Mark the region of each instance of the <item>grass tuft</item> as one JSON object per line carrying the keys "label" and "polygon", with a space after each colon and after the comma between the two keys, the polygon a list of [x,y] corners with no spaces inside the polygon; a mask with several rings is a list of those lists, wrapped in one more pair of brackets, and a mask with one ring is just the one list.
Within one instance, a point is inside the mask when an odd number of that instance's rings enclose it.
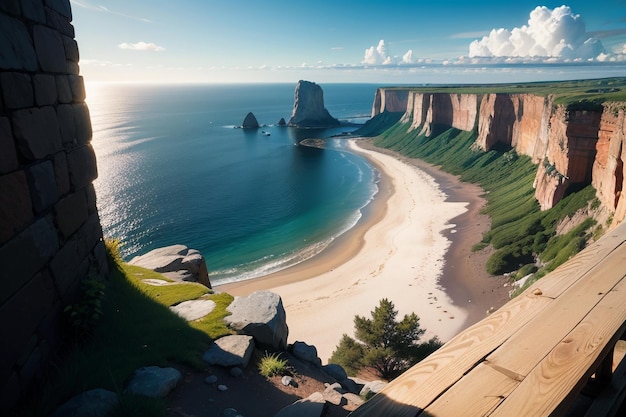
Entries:
{"label": "grass tuft", "polygon": [[260,374],[268,378],[277,375],[286,375],[290,373],[290,369],[288,365],[288,360],[280,358],[280,354],[275,353],[271,354],[266,353],[260,360],[258,366]]}

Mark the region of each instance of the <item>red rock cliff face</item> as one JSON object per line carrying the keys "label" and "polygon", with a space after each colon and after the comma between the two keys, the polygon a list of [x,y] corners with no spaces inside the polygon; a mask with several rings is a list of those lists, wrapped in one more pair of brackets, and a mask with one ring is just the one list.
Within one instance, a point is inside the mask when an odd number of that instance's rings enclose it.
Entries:
{"label": "red rock cliff face", "polygon": [[376,92],[372,109],[371,118],[385,111],[392,112],[405,112],[407,108],[407,102],[409,94],[409,90],[395,89],[378,88]]}
{"label": "red rock cliff face", "polygon": [[568,112],[563,106],[559,106],[551,116],[547,151],[543,160],[539,165],[535,181],[535,195],[540,204],[542,209],[549,209],[564,197],[570,187],[577,187],[592,183],[592,170],[596,155],[596,146],[600,124],[601,112],[589,111],[574,111]]}
{"label": "red rock cliff face", "polygon": [[419,130],[420,134],[430,136],[437,133],[437,129],[452,127],[466,131],[477,130],[476,148],[486,151],[499,144],[512,147],[520,154],[529,156],[538,167],[534,185],[536,190],[535,195],[542,209],[549,209],[561,200],[571,189],[593,184],[603,205],[614,211],[614,225],[626,217],[626,200],[620,197],[626,184],[623,173],[626,154],[626,122],[623,109],[624,103],[606,105],[604,111],[568,111],[562,106],[554,107],[552,98],[527,94],[489,94],[483,95],[463,94],[427,93],[407,90],[406,101],[397,89],[392,90],[378,89],[372,115],[385,111],[398,111],[404,100],[406,104],[404,117],[400,121],[408,125],[408,131]]}
{"label": "red rock cliff face", "polygon": [[623,191],[626,184],[624,176],[624,160],[626,156],[626,130],[624,112],[624,103],[607,103],[602,114],[596,146],[596,155],[592,170],[592,183],[597,191],[597,196],[604,206],[615,210],[614,219],[614,224],[621,222],[626,214],[626,202],[623,196]]}

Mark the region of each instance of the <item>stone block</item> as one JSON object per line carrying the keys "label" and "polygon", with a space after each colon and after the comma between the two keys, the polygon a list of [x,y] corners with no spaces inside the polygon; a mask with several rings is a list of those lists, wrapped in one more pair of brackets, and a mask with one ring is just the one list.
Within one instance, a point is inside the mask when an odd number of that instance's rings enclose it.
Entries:
{"label": "stone block", "polygon": [[97,213],[93,213],[95,214],[90,214],[87,220],[79,230],[78,233],[80,239],[81,239],[83,247],[85,248],[84,257],[87,257],[93,250],[103,239],[103,235],[99,217]]}
{"label": "stone block", "polygon": [[59,102],[64,104],[68,104],[72,102],[72,94],[69,79],[67,75],[57,75],[56,77],[57,97]]}
{"label": "stone block", "polygon": [[46,19],[44,6],[42,0],[21,0],[22,15],[28,19],[32,20],[39,23],[45,23],[45,19]]}
{"label": "stone block", "polygon": [[78,45],[75,39],[71,37],[65,35],[62,37],[65,51],[66,59],[75,63],[79,63],[79,52]]}
{"label": "stone block", "polygon": [[45,5],[63,16],[67,18],[68,22],[72,20],[72,15],[71,8],[69,0],[45,0]]}
{"label": "stone block", "polygon": [[83,103],[86,97],[84,85],[83,77],[76,75],[68,75],[72,95],[72,99],[74,103]]}
{"label": "stone block", "polygon": [[4,174],[16,170],[18,167],[18,163],[17,154],[9,120],[7,117],[0,117],[0,149],[3,149],[0,153],[0,174]]}
{"label": "stone block", "polygon": [[92,147],[89,145],[84,145],[68,153],[67,158],[69,170],[71,187],[75,190],[85,187],[97,178],[97,168],[95,154]]}
{"label": "stone block", "polygon": [[28,184],[27,177],[24,171],[16,171],[9,174],[0,176],[0,220],[0,245],[7,241],[16,234],[23,230],[30,224],[33,219],[32,203]]}
{"label": "stone block", "polygon": [[31,198],[33,203],[33,207],[36,213],[40,213],[52,207],[58,200],[58,193],[56,183],[56,179],[53,164],[51,160],[46,160],[28,168],[27,175],[31,191]]}
{"label": "stone block", "polygon": [[32,42],[32,38],[23,22],[0,13],[0,51],[0,68],[33,71],[38,70],[37,57]]}
{"label": "stone block", "polygon": [[56,230],[50,221],[46,218],[41,218],[4,245],[0,247],[0,264],[2,268],[1,273],[3,290],[0,294],[0,305],[5,302],[9,295],[13,294],[43,268],[58,251],[59,243]]}
{"label": "stone block", "polygon": [[96,213],[97,213],[97,196],[93,184],[89,184],[85,189],[86,196],[87,198],[87,202],[89,213],[90,215]]}
{"label": "stone block", "polygon": [[100,240],[100,241],[93,250],[96,261],[98,265],[98,269],[102,277],[108,276],[109,271],[108,256],[106,250],[106,246],[104,240]]}
{"label": "stone block", "polygon": [[41,159],[47,156],[52,155],[62,149],[61,138],[56,113],[53,107],[48,106],[41,108],[34,108],[15,111],[13,114],[13,123],[14,133],[19,151],[26,159],[30,160]]}
{"label": "stone block", "polygon": [[48,74],[34,74],[33,80],[35,100],[35,104],[40,107],[56,104],[57,98],[57,90],[55,76]]}
{"label": "stone block", "polygon": [[72,144],[76,143],[76,133],[75,110],[74,105],[67,104],[63,104],[56,107],[59,127],[61,138],[64,145]]}
{"label": "stone block", "polygon": [[54,155],[53,161],[54,167],[55,177],[57,189],[59,197],[63,196],[70,192],[70,185],[69,170],[67,162],[66,154],[62,151]]}
{"label": "stone block", "polygon": [[58,251],[50,263],[50,267],[56,288],[57,288],[61,297],[66,303],[71,301],[79,288],[81,279],[87,276],[88,268],[87,264],[87,270],[83,270],[82,263],[86,256],[85,249],[81,244],[81,242],[76,236],[66,242],[64,246]]}
{"label": "stone block", "polygon": [[35,49],[40,67],[44,72],[59,73],[64,73],[66,70],[66,62],[65,52],[60,32],[38,24],[33,27],[33,34]]}
{"label": "stone block", "polygon": [[53,9],[49,7],[45,9],[46,15],[46,21],[47,25],[62,34],[70,37],[75,38],[75,33],[74,28],[71,24],[69,19],[65,16]]}
{"label": "stone block", "polygon": [[62,199],[55,205],[56,223],[64,239],[67,239],[74,234],[87,219],[88,218],[87,201],[83,190],[82,189]]}
{"label": "stone block", "polygon": [[43,319],[48,313],[54,301],[56,295],[51,284],[50,278],[47,274],[39,273],[27,282],[5,303],[0,308],[0,314],[4,317],[20,318],[17,320],[3,320],[3,332],[11,335],[10,339],[5,343],[0,344],[0,353],[4,359],[10,359],[6,362],[18,363],[23,366],[27,363],[30,356],[40,342],[35,335],[38,327]]}
{"label": "stone block", "polygon": [[31,81],[31,77],[27,74],[15,72],[4,72],[0,74],[0,91],[1,89],[4,104],[7,109],[20,109],[34,106],[33,87]]}
{"label": "stone block", "polygon": [[76,131],[76,137],[77,143],[82,144],[86,144],[90,142],[93,134],[92,129],[90,115],[88,107],[85,103],[82,103],[74,105],[74,116]]}
{"label": "stone block", "polygon": [[78,64],[78,63],[68,60],[66,60],[66,73],[70,75],[73,75],[78,76],[80,72],[80,68]]}
{"label": "stone block", "polygon": [[20,0],[5,0],[1,2],[0,3],[0,11],[3,11],[13,15],[20,15]]}

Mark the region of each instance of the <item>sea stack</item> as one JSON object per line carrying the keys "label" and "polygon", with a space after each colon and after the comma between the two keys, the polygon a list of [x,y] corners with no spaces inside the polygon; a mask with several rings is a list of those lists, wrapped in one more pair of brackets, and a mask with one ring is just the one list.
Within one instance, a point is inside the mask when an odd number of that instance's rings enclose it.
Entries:
{"label": "sea stack", "polygon": [[257,129],[260,127],[258,122],[256,118],[252,112],[249,112],[244,119],[242,126],[242,128],[247,129]]}
{"label": "sea stack", "polygon": [[295,91],[295,98],[293,111],[288,123],[289,126],[315,128],[322,128],[338,126],[340,123],[337,119],[333,118],[324,106],[323,93],[322,88],[314,82],[300,80],[297,85]]}

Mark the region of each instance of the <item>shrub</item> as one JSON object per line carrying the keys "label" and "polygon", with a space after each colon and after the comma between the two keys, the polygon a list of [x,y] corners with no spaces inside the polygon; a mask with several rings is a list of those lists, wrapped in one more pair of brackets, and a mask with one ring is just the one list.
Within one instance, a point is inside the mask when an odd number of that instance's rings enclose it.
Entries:
{"label": "shrub", "polygon": [[261,359],[258,366],[260,374],[267,378],[271,377],[275,375],[285,375],[290,373],[290,369],[288,365],[288,360],[280,358],[280,354],[270,354],[266,353]]}
{"label": "shrub", "polygon": [[364,367],[369,367],[376,371],[383,378],[388,380],[393,379],[440,347],[442,343],[435,337],[424,343],[418,343],[425,330],[420,327],[418,317],[415,313],[407,314],[400,322],[396,321],[397,312],[392,302],[386,299],[382,299],[379,305],[371,313],[371,319],[356,315],[354,320],[356,341],[345,334],[331,357],[331,361],[355,372]]}

